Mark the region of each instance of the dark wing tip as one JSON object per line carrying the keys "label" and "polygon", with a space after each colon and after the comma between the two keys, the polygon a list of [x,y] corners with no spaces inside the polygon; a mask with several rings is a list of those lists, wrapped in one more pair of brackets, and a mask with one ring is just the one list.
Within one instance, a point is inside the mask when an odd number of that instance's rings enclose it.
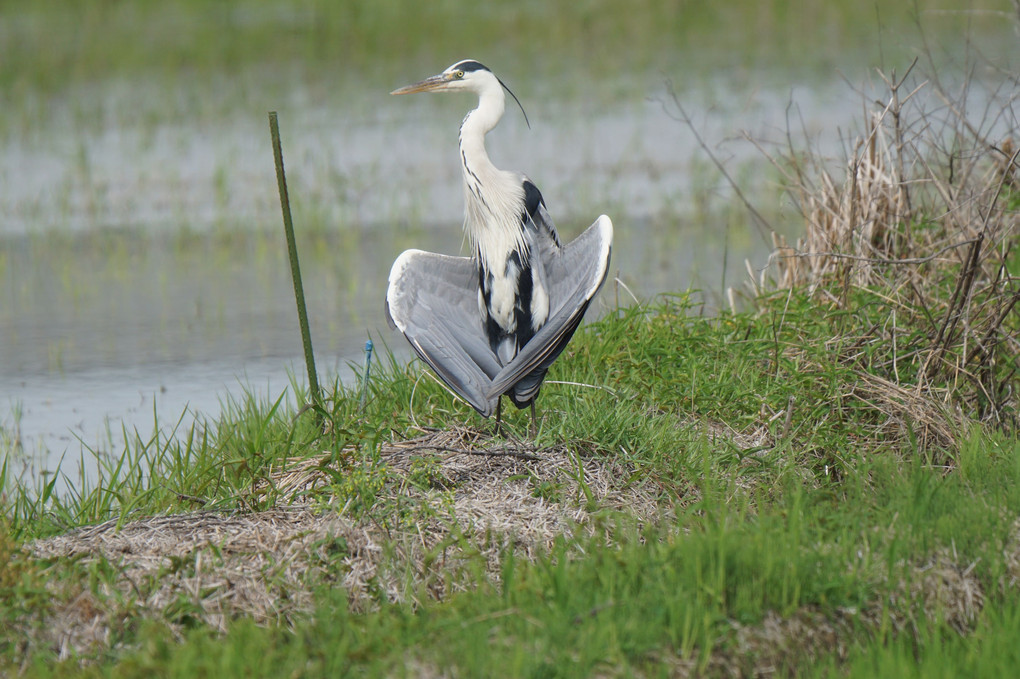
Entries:
{"label": "dark wing tip", "polygon": [[525,206],[528,216],[533,220],[537,221],[538,213],[540,206],[544,206],[544,200],[542,194],[534,183],[528,179],[523,180],[523,187],[525,194]]}

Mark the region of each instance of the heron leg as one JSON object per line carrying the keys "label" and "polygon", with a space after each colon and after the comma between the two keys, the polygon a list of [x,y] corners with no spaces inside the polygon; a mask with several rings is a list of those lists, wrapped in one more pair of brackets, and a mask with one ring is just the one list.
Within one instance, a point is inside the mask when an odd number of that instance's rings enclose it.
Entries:
{"label": "heron leg", "polygon": [[537,434],[536,415],[535,399],[533,399],[530,404],[531,418],[530,436],[534,439]]}
{"label": "heron leg", "polygon": [[501,407],[502,401],[502,396],[498,396],[496,411],[495,415],[496,419],[496,424],[495,435],[502,437]]}

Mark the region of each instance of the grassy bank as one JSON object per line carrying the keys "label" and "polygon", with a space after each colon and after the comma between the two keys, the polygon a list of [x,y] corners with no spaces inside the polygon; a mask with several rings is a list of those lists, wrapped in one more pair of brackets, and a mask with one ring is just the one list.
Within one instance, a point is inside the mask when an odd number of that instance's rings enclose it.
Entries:
{"label": "grassy bank", "polygon": [[[238,404],[212,426],[130,445],[125,461],[77,498],[33,498],[7,486],[3,540],[3,663],[27,676],[86,674],[193,676],[197,674],[427,676],[565,676],[785,672],[872,674],[896,667],[919,676],[1007,672],[1016,660],[1016,582],[1020,575],[1020,444],[1011,425],[981,424],[965,390],[949,390],[947,402],[887,398],[883,361],[859,358],[879,349],[860,340],[891,319],[887,291],[854,289],[842,305],[797,290],[759,297],[755,312],[699,317],[697,293],[629,307],[584,328],[550,377],[599,387],[551,383],[543,391],[540,435],[534,442],[490,438],[487,426],[416,369],[393,364],[375,373],[364,412],[356,390],[331,390],[321,434],[312,411],[300,415],[252,400]],[[901,339],[897,368],[903,376],[916,348]],[[946,413],[934,436],[925,418],[930,406]],[[527,420],[514,416],[511,426],[523,433]],[[1005,326],[1016,337],[1016,315]]]}
{"label": "grassy bank", "polygon": [[[887,401],[862,393],[862,374],[829,347],[845,340],[852,318],[867,328],[888,317],[880,298],[852,295],[849,314],[802,294],[765,297],[760,311],[709,319],[692,316],[690,295],[626,309],[585,328],[551,377],[599,384],[601,390],[550,383],[543,394],[541,432],[534,442],[491,440],[484,425],[432,382],[396,365],[373,381],[365,413],[359,411],[357,392],[337,392],[324,413],[328,433],[320,436],[312,412],[296,417],[267,403],[241,403],[212,428],[133,444],[125,462],[79,498],[31,498],[7,487],[3,539],[3,663],[32,677],[73,672],[175,676],[245,672],[257,676],[362,672],[372,675],[581,676],[699,671],[752,673],[764,666],[803,669],[818,660],[855,671],[937,655],[940,666],[963,671],[975,662],[1004,673],[1016,659],[1001,648],[1016,646],[1015,583],[1020,574],[1020,446],[1014,434],[963,419],[945,422],[950,439],[925,439],[906,403],[892,425]],[[292,522],[293,532],[240,545],[232,537]],[[460,422],[482,428],[438,440],[432,430]],[[489,491],[498,497],[488,504],[468,505]],[[417,442],[398,450],[392,442],[416,435]],[[147,517],[177,514],[179,524]]]}

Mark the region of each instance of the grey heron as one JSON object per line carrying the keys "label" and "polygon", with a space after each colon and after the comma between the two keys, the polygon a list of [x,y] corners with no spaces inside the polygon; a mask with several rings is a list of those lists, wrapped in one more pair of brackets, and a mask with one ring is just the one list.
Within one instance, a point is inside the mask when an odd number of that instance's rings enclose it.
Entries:
{"label": "grey heron", "polygon": [[546,373],[571,338],[608,272],[613,231],[611,220],[604,214],[572,242],[563,246],[537,187],[525,174],[495,168],[484,146],[485,135],[496,126],[505,111],[505,91],[520,100],[487,68],[475,60],[461,60],[435,76],[391,92],[396,95],[420,92],[468,92],[478,95],[478,106],[467,114],[460,127],[459,153],[463,174],[465,209],[464,226],[472,256],[456,257],[415,250],[404,251],[392,265],[386,298],[388,320],[404,335],[420,358],[456,393],[485,418],[495,413],[498,431],[501,425],[501,396],[506,395],[519,408],[531,407],[531,432],[535,432],[535,401]]}

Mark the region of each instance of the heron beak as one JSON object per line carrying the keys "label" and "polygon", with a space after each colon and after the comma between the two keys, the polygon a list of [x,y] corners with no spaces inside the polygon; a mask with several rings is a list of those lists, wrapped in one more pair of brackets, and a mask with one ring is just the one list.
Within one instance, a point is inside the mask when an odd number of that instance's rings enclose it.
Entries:
{"label": "heron beak", "polygon": [[442,74],[438,74],[414,84],[400,88],[391,92],[391,95],[399,95],[440,90],[445,88],[450,81],[446,75]]}

